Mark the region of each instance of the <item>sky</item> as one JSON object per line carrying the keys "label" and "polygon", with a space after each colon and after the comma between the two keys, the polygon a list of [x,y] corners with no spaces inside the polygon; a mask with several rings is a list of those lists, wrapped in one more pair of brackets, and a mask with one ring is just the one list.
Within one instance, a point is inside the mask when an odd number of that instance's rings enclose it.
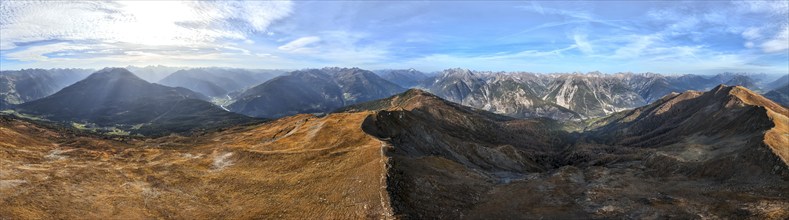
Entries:
{"label": "sky", "polygon": [[743,72],[789,74],[789,1],[520,1],[407,1],[385,2],[363,1],[116,1],[4,1],[0,2],[0,69],[41,68],[95,68],[132,65],[207,66],[276,69],[298,69],[331,66],[383,69],[413,68],[428,72],[457,67],[478,70],[543,72],[642,72],[707,74],[725,72]]}

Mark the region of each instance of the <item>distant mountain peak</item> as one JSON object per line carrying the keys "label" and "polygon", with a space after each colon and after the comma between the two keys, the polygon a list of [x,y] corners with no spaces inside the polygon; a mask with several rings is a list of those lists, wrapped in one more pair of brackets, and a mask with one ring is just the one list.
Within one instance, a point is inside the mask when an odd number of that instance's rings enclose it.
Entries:
{"label": "distant mountain peak", "polygon": [[436,97],[436,96],[428,92],[421,89],[415,88],[411,88],[404,92],[403,94],[407,96],[429,96]]}
{"label": "distant mountain peak", "polygon": [[52,95],[33,101],[24,103],[16,107],[18,111],[30,114],[42,115],[51,120],[68,122],[73,121],[94,123],[101,126],[119,126],[131,128],[137,125],[133,132],[148,134],[158,134],[162,132],[183,132],[195,129],[214,128],[226,122],[238,122],[251,121],[246,117],[225,111],[205,101],[206,97],[185,88],[176,88],[150,83],[138,77],[124,68],[106,68],[92,74],[87,78],[67,87]]}
{"label": "distant mountain peak", "polygon": [[122,74],[120,73],[127,74],[133,74],[125,68],[117,67],[106,67],[102,69],[94,73],[94,74],[101,73],[115,73]]}
{"label": "distant mountain peak", "polygon": [[92,74],[85,79],[87,80],[108,79],[112,78],[117,79],[122,79],[137,80],[145,82],[145,81],[134,74],[128,70],[124,68],[111,68],[107,67]]}
{"label": "distant mountain peak", "polygon": [[453,74],[460,74],[471,75],[475,75],[474,72],[468,69],[464,68],[451,68],[443,71],[444,73]]}
{"label": "distant mountain peak", "polygon": [[280,76],[247,90],[237,96],[238,100],[229,106],[230,110],[252,116],[272,118],[302,113],[324,113],[348,105],[387,97],[404,90],[403,88],[382,78],[371,71],[355,68],[326,67],[321,69],[303,69]]}

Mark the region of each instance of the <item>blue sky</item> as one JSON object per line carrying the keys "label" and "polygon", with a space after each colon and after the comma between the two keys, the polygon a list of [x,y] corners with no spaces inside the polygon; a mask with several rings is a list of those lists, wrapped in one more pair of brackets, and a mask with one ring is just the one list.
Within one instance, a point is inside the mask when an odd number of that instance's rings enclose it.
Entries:
{"label": "blue sky", "polygon": [[394,68],[415,68],[426,72],[455,67],[499,71],[562,72],[588,71],[617,72],[699,73],[742,72],[789,73],[789,1],[673,1],[669,2],[629,1],[564,2],[550,1],[528,1],[476,2],[472,1],[404,2],[337,1],[167,2],[140,1],[122,2],[39,2],[0,1],[0,69],[68,67],[92,67],[139,65],[203,66],[224,66],[250,68],[281,68],[296,69],[329,66],[358,67],[371,69]]}

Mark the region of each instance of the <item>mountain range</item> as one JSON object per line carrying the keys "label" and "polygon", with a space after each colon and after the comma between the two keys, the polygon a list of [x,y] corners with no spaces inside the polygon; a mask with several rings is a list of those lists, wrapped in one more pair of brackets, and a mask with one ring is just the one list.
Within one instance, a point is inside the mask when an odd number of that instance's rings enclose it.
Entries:
{"label": "mountain range", "polygon": [[25,69],[16,71],[0,71],[0,109],[4,109],[14,105],[42,98],[55,93],[61,89],[78,81],[79,81],[95,70],[85,69]]}
{"label": "mountain range", "polygon": [[773,90],[789,84],[789,75],[785,75],[763,86],[764,89],[769,90]]}
{"label": "mountain range", "polygon": [[765,97],[785,106],[789,106],[789,83],[787,83],[782,86],[764,94]]}
{"label": "mountain range", "polygon": [[272,79],[249,89],[236,96],[234,102],[227,107],[231,111],[255,117],[274,118],[301,113],[326,113],[338,108],[352,104],[390,96],[405,90],[395,84],[385,80],[372,72],[356,68],[324,68],[322,69],[309,69],[294,71]]}
{"label": "mountain range", "polygon": [[[613,115],[581,134],[564,132],[554,121],[494,117],[476,113],[471,109],[449,103],[425,92],[413,91],[379,103],[393,103],[389,105],[376,104],[382,111],[366,121],[362,128],[372,135],[392,143],[389,190],[395,212],[413,218],[461,217],[480,218],[511,218],[515,216],[545,216],[551,218],[612,218],[657,216],[690,217],[698,214],[728,218],[737,216],[739,210],[744,215],[788,215],[785,211],[775,212],[746,208],[750,192],[760,199],[760,203],[786,207],[785,198],[773,197],[771,193],[786,192],[789,152],[787,109],[741,87],[719,86],[708,92],[690,92],[669,96],[654,104]],[[708,190],[730,200],[723,202],[698,193]],[[708,182],[723,181],[730,183],[717,185]],[[759,190],[740,186],[758,186]],[[719,119],[710,122],[710,116]]]}
{"label": "mountain range", "polygon": [[465,105],[515,117],[546,117],[562,120],[578,120],[604,116],[616,112],[637,107],[654,101],[673,92],[683,92],[689,90],[706,90],[723,83],[753,87],[758,83],[751,75],[730,73],[725,73],[712,76],[688,75],[667,75],[648,73],[639,74],[629,73],[603,74],[598,72],[565,74],[539,74],[524,72],[505,73],[501,72],[480,72],[457,68],[446,70],[436,76],[424,80],[416,88],[422,88],[445,99]]}
{"label": "mountain range", "polygon": [[[301,113],[326,113],[338,108],[363,101],[385,97],[410,88],[422,88],[442,98],[468,106],[518,118],[545,117],[561,120],[579,121],[602,116],[651,103],[670,93],[691,90],[707,90],[719,84],[740,85],[760,91],[768,97],[786,105],[781,94],[785,93],[781,86],[789,84],[787,75],[775,80],[764,74],[726,73],[708,76],[687,74],[683,75],[668,75],[649,73],[628,73],[604,74],[598,72],[578,73],[539,74],[524,72],[483,72],[457,68],[429,74],[412,69],[396,70],[378,70],[373,74],[357,68],[353,72],[364,72],[369,74],[357,74],[344,81],[337,75],[343,68],[306,69],[297,71],[220,68],[181,68],[161,66],[130,67],[135,75],[155,79],[161,78],[158,83],[169,86],[186,88],[206,96],[209,101],[224,109],[256,117],[274,118]],[[64,69],[5,71],[0,75],[3,85],[1,107],[6,108],[53,94],[62,88],[84,78],[91,70]],[[283,93],[292,87],[293,92]],[[346,87],[346,84],[362,85]],[[280,74],[284,77],[274,79]]]}
{"label": "mountain range", "polygon": [[[411,219],[440,218],[526,218],[579,219],[645,218],[786,219],[789,215],[789,199],[782,195],[789,191],[789,110],[744,87],[718,85],[704,92],[670,93],[652,103],[585,122],[581,129],[567,130],[579,124],[547,118],[515,118],[452,102],[417,88],[385,98],[349,105],[322,116],[299,114],[263,123],[241,124],[210,132],[152,137],[111,138],[55,124],[12,116],[0,116],[3,168],[10,170],[0,183],[0,215],[21,218],[156,218],[174,216],[189,218],[391,218]],[[293,82],[326,82],[325,87],[337,88],[338,75],[363,77],[367,72],[354,69],[301,70],[272,79]],[[110,69],[97,72],[75,86],[109,77],[141,82],[124,70]],[[161,86],[185,98],[196,93]]]}
{"label": "mountain range", "polygon": [[56,93],[44,98],[24,103],[15,107],[16,111],[26,114],[36,115],[55,121],[90,123],[103,127],[120,127],[133,133],[148,135],[160,134],[160,132],[183,132],[198,129],[209,129],[251,120],[244,116],[228,112],[206,101],[207,97],[184,88],[169,87],[150,83],[140,78],[123,68],[105,68],[72,85],[64,88]]}

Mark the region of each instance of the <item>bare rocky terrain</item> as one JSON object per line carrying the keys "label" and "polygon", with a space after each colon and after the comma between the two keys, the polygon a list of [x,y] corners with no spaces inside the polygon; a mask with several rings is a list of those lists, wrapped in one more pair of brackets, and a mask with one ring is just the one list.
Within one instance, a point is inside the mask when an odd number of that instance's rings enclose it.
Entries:
{"label": "bare rocky terrain", "polygon": [[690,92],[669,95],[649,105],[590,122],[584,132],[570,132],[564,123],[548,119],[517,119],[459,105],[420,90],[413,90],[385,99],[353,105],[324,116],[298,115],[258,124],[233,127],[211,132],[150,138],[99,135],[37,121],[7,116],[0,117],[0,197],[0,217],[15,219],[46,218],[291,218],[380,218],[559,219],[575,218],[594,219],[626,218],[739,219],[785,219],[789,217],[789,110],[742,87],[720,86],[706,92]]}
{"label": "bare rocky terrain", "polygon": [[[414,87],[423,89],[444,99],[464,105],[518,118],[547,117],[559,120],[581,120],[606,116],[613,113],[631,109],[651,103],[672,92],[684,92],[688,90],[708,90],[719,84],[738,85],[756,89],[756,83],[763,83],[759,74],[728,73],[706,76],[689,74],[683,75],[674,75],[650,73],[626,73],[604,74],[599,72],[579,73],[564,73],[542,74],[527,72],[502,72],[474,71],[466,69],[456,68],[444,70],[435,76],[421,80],[419,84]],[[388,75],[393,77],[398,75]]]}
{"label": "bare rocky terrain", "polygon": [[789,150],[788,113],[786,109],[742,87],[719,87],[707,92],[690,92],[668,96],[656,103],[601,120],[604,125],[583,133],[565,133],[545,121],[503,119],[475,113],[432,96],[418,91],[393,100],[390,111],[380,113],[365,126],[374,135],[389,140],[394,146],[392,153],[393,166],[389,186],[395,212],[406,218],[637,218],[735,218],[782,219],[789,216],[787,154]]}

